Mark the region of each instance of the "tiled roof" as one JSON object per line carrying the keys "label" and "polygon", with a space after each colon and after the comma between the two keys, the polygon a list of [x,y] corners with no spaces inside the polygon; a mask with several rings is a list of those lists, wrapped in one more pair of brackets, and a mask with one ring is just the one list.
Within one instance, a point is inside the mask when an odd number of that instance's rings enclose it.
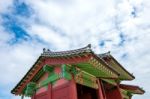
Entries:
{"label": "tiled roof", "polygon": [[53,52],[48,49],[47,51],[44,47],[43,52],[41,55],[41,56],[54,57],[62,57],[66,56],[79,55],[85,53],[87,53],[92,52],[90,43],[89,45],[86,46],[86,47],[78,49],[66,51],[54,52]]}

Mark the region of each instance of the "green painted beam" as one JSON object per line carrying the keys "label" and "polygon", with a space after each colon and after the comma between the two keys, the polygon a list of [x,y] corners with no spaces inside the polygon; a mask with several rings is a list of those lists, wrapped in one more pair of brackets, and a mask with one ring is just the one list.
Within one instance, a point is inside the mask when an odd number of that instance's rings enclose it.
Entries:
{"label": "green painted beam", "polygon": [[98,69],[92,66],[91,64],[87,63],[78,63],[80,64],[76,64],[76,66],[85,71],[97,77],[107,77],[105,78],[109,77],[107,78],[113,77],[105,71]]}
{"label": "green painted beam", "polygon": [[25,96],[32,96],[35,92],[36,87],[36,83],[32,82],[30,82],[29,84],[28,82],[25,92]]}
{"label": "green painted beam", "polygon": [[50,83],[52,83],[59,79],[59,75],[54,73],[45,80],[40,83],[40,87],[46,86]]}
{"label": "green painted beam", "polygon": [[70,74],[71,68],[70,67],[66,65],[63,65],[61,66],[62,70],[62,77],[68,80],[71,80],[72,78],[71,72]]}
{"label": "green painted beam", "polygon": [[117,85],[117,82],[113,79],[101,79],[104,81],[108,83],[113,85]]}
{"label": "green painted beam", "polygon": [[46,72],[50,73],[54,72],[54,67],[48,65],[44,65],[43,69],[45,73]]}

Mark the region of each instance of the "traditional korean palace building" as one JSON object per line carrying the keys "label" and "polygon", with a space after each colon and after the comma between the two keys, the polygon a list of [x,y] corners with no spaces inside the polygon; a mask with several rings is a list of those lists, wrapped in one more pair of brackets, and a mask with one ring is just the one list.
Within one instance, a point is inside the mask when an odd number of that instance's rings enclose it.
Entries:
{"label": "traditional korean palace building", "polygon": [[25,97],[23,96],[28,96],[32,98],[33,99],[131,99],[134,94],[144,94],[145,91],[140,88],[140,87],[133,85],[121,84],[122,81],[130,81],[135,79],[135,77],[126,70],[108,51],[108,53],[100,54],[95,54],[92,50],[90,45],[86,46],[86,47],[74,50],[55,52],[53,52],[49,50],[43,49],[43,53],[39,57],[35,63],[21,80],[13,89],[11,92],[13,94],[22,96],[22,99]]}

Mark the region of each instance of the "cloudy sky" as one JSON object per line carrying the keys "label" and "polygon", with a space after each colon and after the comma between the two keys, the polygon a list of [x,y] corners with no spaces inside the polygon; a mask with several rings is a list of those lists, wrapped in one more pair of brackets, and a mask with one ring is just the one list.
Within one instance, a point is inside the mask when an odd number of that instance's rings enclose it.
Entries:
{"label": "cloudy sky", "polygon": [[149,65],[150,59],[150,16],[149,12],[150,8],[150,0],[0,0],[0,99],[19,99],[21,98],[10,94],[10,91],[18,82],[24,75],[36,60],[41,53],[43,48],[48,48],[54,51],[66,50],[71,49],[83,47],[90,43],[92,44],[92,49],[97,53],[101,53],[111,51],[111,53],[129,72],[133,73],[136,78],[133,82],[124,82],[126,83],[133,84],[142,86],[147,92],[142,96],[137,95],[132,98],[135,99],[149,99],[150,95],[150,79],[150,69]]}

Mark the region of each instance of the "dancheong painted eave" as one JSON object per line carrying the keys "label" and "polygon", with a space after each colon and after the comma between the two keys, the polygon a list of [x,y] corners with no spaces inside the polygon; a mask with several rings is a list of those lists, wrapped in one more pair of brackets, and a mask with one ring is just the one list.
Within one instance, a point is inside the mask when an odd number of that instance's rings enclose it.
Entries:
{"label": "dancheong painted eave", "polygon": [[108,64],[110,65],[108,66],[110,66],[114,69],[120,74],[119,79],[122,80],[131,80],[135,79],[135,76],[127,71],[114,57],[110,54],[110,50],[109,52],[101,54],[98,54],[98,56],[102,59]]}
{"label": "dancheong painted eave", "polygon": [[[32,81],[37,73],[42,69],[43,65],[47,64],[53,66],[65,64],[70,64],[74,66],[76,66],[81,69],[85,71],[89,72],[93,75],[99,78],[110,79],[119,79],[120,72],[119,72],[108,64],[108,63],[92,51],[90,43],[89,45],[83,48],[72,50],[67,51],[53,52],[49,50],[43,49],[43,53],[39,57],[35,63],[26,74],[20,81],[13,89],[11,92],[12,93],[16,95],[21,95],[22,93],[22,92],[28,83]],[[97,72],[90,72],[92,71],[91,69],[95,70]],[[86,68],[84,67],[87,66]],[[102,72],[102,76],[101,74]]]}
{"label": "dancheong painted eave", "polygon": [[120,83],[119,87],[124,90],[128,91],[134,94],[144,94],[145,92],[143,89],[138,86],[133,85],[121,84]]}

